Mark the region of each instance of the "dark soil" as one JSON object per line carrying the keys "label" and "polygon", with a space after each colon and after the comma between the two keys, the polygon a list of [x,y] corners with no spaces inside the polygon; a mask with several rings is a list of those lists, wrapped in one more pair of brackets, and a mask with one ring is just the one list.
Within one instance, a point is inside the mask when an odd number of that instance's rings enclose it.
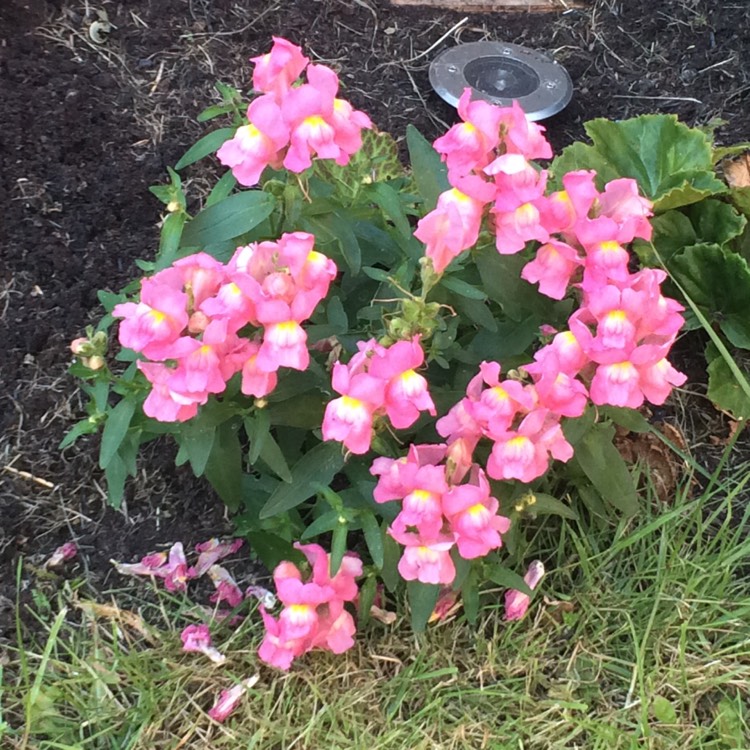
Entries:
{"label": "dark soil", "polygon": [[[545,124],[556,150],[583,136],[583,121],[596,117],[619,119],[654,111],[675,113],[692,125],[724,119],[717,138],[724,144],[749,139],[747,113],[750,108],[750,8],[744,0],[717,3],[712,0],[595,0],[588,9],[562,13],[473,15],[436,48],[430,48],[465,16],[426,8],[393,8],[384,0],[258,0],[249,3],[226,0],[137,0],[97,3],[115,27],[101,45],[91,39],[84,3],[2,0],[0,8],[0,352],[0,639],[10,636],[2,610],[16,595],[14,570],[20,555],[38,563],[63,541],[76,538],[82,551],[70,574],[86,569],[94,586],[110,578],[109,558],[132,561],[146,552],[178,540],[191,543],[229,529],[223,510],[204,485],[173,465],[171,448],[158,444],[143,461],[143,474],[129,486],[125,513],[105,508],[93,437],[60,454],[58,441],[83,412],[74,381],[65,374],[70,360],[68,342],[98,315],[97,289],[117,290],[138,273],[134,260],[152,257],[157,240],[160,204],[146,191],[202,132],[194,116],[214,97],[211,86],[218,78],[247,90],[251,76],[247,58],[267,51],[273,33],[301,44],[312,58],[340,68],[349,100],[369,113],[378,126],[401,138],[410,122],[432,140],[456,114],[430,91],[426,68],[435,53],[458,42],[499,39],[549,51],[568,68],[576,89],[569,108]],[[191,175],[197,192],[201,188],[197,170]]]}

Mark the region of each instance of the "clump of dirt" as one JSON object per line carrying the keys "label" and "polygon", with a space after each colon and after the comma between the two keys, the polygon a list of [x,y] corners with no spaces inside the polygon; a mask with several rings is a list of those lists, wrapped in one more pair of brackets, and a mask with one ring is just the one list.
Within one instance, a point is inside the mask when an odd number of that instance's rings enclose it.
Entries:
{"label": "clump of dirt", "polygon": [[[134,260],[154,256],[161,205],[146,191],[203,131],[194,117],[213,98],[212,85],[218,78],[247,91],[250,87],[249,57],[266,52],[275,33],[302,45],[313,60],[338,67],[347,97],[384,129],[403,139],[407,123],[416,125],[431,140],[455,120],[455,112],[430,91],[427,74],[430,59],[447,45],[484,39],[503,40],[545,50],[568,68],[576,89],[571,106],[545,124],[556,150],[583,136],[583,121],[596,117],[620,119],[651,111],[675,112],[691,125],[725,119],[718,138],[726,143],[749,138],[746,116],[750,94],[750,6],[692,0],[594,0],[588,8],[562,13],[457,14],[426,8],[395,8],[383,0],[312,0],[241,2],[226,0],[105,0],[99,3],[19,0],[0,5],[0,181],[2,265],[0,269],[0,466],[28,473],[0,472],[0,565],[12,571],[19,556],[44,556],[69,537],[78,539],[89,574],[104,585],[110,572],[109,557],[131,560],[160,545],[182,539],[187,544],[230,530],[222,509],[205,485],[174,465],[172,448],[156,443],[143,459],[144,473],[128,486],[127,514],[104,507],[100,473],[95,466],[96,438],[87,438],[61,455],[58,442],[83,411],[73,380],[66,375],[69,341],[100,314],[95,293],[101,288],[116,290],[139,273]],[[14,575],[0,575],[0,596],[15,597]],[[201,191],[201,168],[187,170],[188,190]]]}

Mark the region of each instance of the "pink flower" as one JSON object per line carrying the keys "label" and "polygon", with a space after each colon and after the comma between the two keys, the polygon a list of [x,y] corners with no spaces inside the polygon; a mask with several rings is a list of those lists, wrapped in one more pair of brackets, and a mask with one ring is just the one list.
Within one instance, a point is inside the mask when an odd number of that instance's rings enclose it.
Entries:
{"label": "pink flower", "polygon": [[138,361],[137,366],[150,383],[152,387],[143,405],[144,414],[161,422],[186,421],[196,416],[199,405],[206,403],[208,396],[207,392],[185,393],[177,392],[170,387],[169,383],[174,370],[161,363]]}
{"label": "pink flower", "polygon": [[429,394],[427,380],[415,370],[424,363],[424,353],[419,342],[419,336],[407,341],[397,341],[379,356],[374,356],[370,362],[368,370],[369,374],[385,382],[384,405],[385,411],[393,426],[398,429],[408,428],[418,419],[421,411],[428,411],[433,417],[436,413],[434,404]]}
{"label": "pink flower", "polygon": [[497,191],[494,199],[496,211],[512,211],[521,204],[539,199],[544,195],[548,173],[544,170],[538,172],[521,154],[507,153],[496,159],[483,170],[486,174],[494,176]]}
{"label": "pink flower", "polygon": [[485,556],[492,550],[502,547],[501,533],[507,532],[510,526],[510,519],[497,515],[499,504],[496,498],[490,496],[490,488],[483,471],[479,469],[474,472],[471,483],[453,487],[443,498],[443,509],[449,521],[451,530],[456,535],[456,543],[460,556],[466,560]]}
{"label": "pink flower", "polygon": [[302,74],[310,59],[303,55],[300,47],[291,43],[283,38],[274,36],[272,48],[270,52],[258,57],[251,58],[251,62],[255,63],[253,74],[253,85],[256,90],[273,95],[276,101],[280,103],[291,88],[292,83]]}
{"label": "pink flower", "polygon": [[279,168],[283,159],[282,151],[289,141],[289,130],[283,119],[281,110],[272,95],[264,95],[254,100],[250,105],[247,112],[248,124],[240,127],[232,138],[224,143],[217,151],[217,157],[222,164],[231,168],[233,175],[241,185],[249,187],[257,184],[264,169],[268,166]]}
{"label": "pink flower", "polygon": [[[526,594],[514,589],[510,589],[505,592],[505,619],[509,621],[522,619],[528,609],[530,602],[530,597]],[[531,590],[534,590],[545,574],[544,564],[540,561],[536,560],[530,563],[527,572],[524,576],[524,581]]]}
{"label": "pink flower", "polygon": [[501,109],[481,100],[471,101],[472,91],[467,87],[460,98],[457,106],[459,115],[464,122],[451,127],[447,133],[437,139],[433,144],[436,151],[441,154],[448,168],[450,182],[476,169],[481,169],[490,162],[493,150],[498,144],[499,125],[502,115]]}
{"label": "pink flower", "polygon": [[198,625],[190,625],[184,628],[181,633],[181,637],[183,645],[183,650],[187,652],[199,652],[204,654],[216,664],[221,664],[226,661],[226,657],[215,648],[211,647],[211,638],[208,626],[204,624]]}
{"label": "pink flower", "polygon": [[651,201],[639,195],[638,184],[634,179],[622,178],[611,181],[605,185],[604,193],[599,196],[599,210],[600,214],[611,218],[619,225],[618,238],[620,242],[631,242],[636,236],[649,241],[652,235],[652,227],[648,217],[653,215]]}
{"label": "pink flower", "polygon": [[521,274],[522,278],[531,283],[539,283],[539,292],[551,298],[561,300],[566,294],[570,280],[577,269],[583,262],[575,249],[566,243],[551,240],[538,249],[534,260],[525,265]]}
{"label": "pink flower", "polygon": [[260,345],[256,342],[249,342],[248,355],[242,367],[242,377],[241,390],[243,394],[261,398],[273,392],[277,385],[278,377],[276,372],[268,372],[261,369],[258,365],[258,353],[260,349]]}
{"label": "pink flower", "polygon": [[381,407],[384,401],[385,382],[362,371],[359,364],[363,360],[356,354],[347,366],[338,362],[333,366],[332,387],[343,396],[330,402],[326,407],[322,428],[323,440],[339,440],[353,453],[360,455],[368,452],[372,436],[372,425],[374,412]]}
{"label": "pink flower", "polygon": [[398,570],[404,580],[418,580],[423,583],[448,585],[453,582],[456,574],[455,567],[450,555],[450,549],[455,545],[455,536],[451,534],[438,534],[426,536],[407,531],[404,523],[396,519],[387,532],[397,541],[406,547],[398,564]]}
{"label": "pink flower", "polygon": [[308,650],[308,642],[304,639],[295,639],[289,638],[282,623],[267,613],[262,604],[259,608],[262,617],[265,630],[265,635],[258,652],[259,659],[264,662],[281,670],[286,671],[290,668],[292,661]]}
{"label": "pink flower", "polygon": [[454,258],[464,251],[474,246],[477,241],[481,225],[483,206],[481,202],[454,188],[439,195],[436,208],[420,220],[414,235],[426,245],[426,257],[431,259],[436,273],[441,274]]}
{"label": "pink flower", "polygon": [[115,306],[112,313],[114,317],[124,318],[119,328],[119,341],[123,346],[142,353],[153,360],[170,357],[169,348],[186,328],[188,321],[187,307],[188,296],[183,292],[165,284],[154,283],[154,279],[143,279],[141,287],[141,301],[137,303],[122,303]]}
{"label": "pink flower", "polygon": [[364,113],[352,111],[347,103],[336,99],[339,82],[335,72],[324,65],[310,65],[307,69],[308,83],[289,91],[282,104],[283,116],[290,129],[290,144],[283,162],[286,168],[294,172],[301,172],[311,166],[313,156],[325,159],[334,159],[338,165],[346,165],[351,157],[361,146],[361,129],[371,127],[370,119]]}
{"label": "pink flower", "polygon": [[491,209],[495,219],[496,246],[499,254],[515,254],[522,251],[528,241],[535,240],[544,243],[550,239],[549,233],[542,223],[542,218],[538,207],[532,202],[525,202],[513,210],[505,210]]}
{"label": "pink flower", "polygon": [[234,711],[244,694],[258,682],[260,676],[256,675],[247,679],[230,689],[222,691],[219,697],[211,709],[209,710],[208,715],[216,722],[223,723],[232,711]]}
{"label": "pink flower", "polygon": [[487,472],[493,479],[516,479],[524,483],[528,483],[543,475],[548,468],[550,456],[565,462],[573,456],[573,449],[563,436],[559,423],[556,419],[551,417],[548,410],[539,408],[533,411],[524,418],[517,429],[490,436],[495,440],[487,465]]}
{"label": "pink flower", "polygon": [[518,102],[514,101],[511,107],[500,109],[499,127],[503,144],[507,153],[514,154],[521,154],[527,159],[552,159],[552,148],[544,136],[545,128],[529,120]]}

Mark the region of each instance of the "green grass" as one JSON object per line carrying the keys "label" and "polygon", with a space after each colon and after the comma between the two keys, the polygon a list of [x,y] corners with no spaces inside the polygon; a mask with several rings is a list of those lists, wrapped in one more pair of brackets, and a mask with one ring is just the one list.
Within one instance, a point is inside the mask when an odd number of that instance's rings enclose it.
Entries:
{"label": "green grass", "polygon": [[339,750],[524,748],[638,749],[694,748],[737,750],[750,748],[750,507],[746,506],[747,470],[711,484],[708,495],[689,501],[682,492],[671,507],[659,507],[647,491],[642,517],[614,525],[545,522],[534,542],[556,564],[522,623],[503,623],[501,591],[488,592],[476,627],[459,619],[432,627],[422,637],[411,634],[404,619],[391,628],[372,622],[359,637],[356,649],[341,657],[313,652],[285,675],[260,667],[261,679],[224,726],[212,722],[206,714],[218,691],[259,670],[255,655],[260,635],[255,617],[235,630],[216,631],[216,642],[230,657],[222,668],[180,650],[178,634],[186,603],[160,593],[156,604],[142,601],[134,621],[115,604],[97,612],[84,602],[85,583],[61,591],[39,624],[46,636],[33,638],[19,632],[19,648],[8,654],[0,686],[0,748],[132,749],[225,748]]}

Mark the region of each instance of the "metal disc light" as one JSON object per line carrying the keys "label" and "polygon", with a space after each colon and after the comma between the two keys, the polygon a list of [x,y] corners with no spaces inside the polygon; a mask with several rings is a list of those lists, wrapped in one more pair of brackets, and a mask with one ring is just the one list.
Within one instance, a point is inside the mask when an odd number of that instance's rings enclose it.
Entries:
{"label": "metal disc light", "polygon": [[430,82],[435,91],[449,104],[456,106],[465,88],[472,88],[474,99],[480,98],[500,106],[510,106],[513,100],[517,100],[530,120],[535,121],[546,118],[562,110],[571,100],[573,89],[572,82],[565,68],[543,53],[510,43],[484,41],[458,45],[443,52],[432,63],[429,70]]}

